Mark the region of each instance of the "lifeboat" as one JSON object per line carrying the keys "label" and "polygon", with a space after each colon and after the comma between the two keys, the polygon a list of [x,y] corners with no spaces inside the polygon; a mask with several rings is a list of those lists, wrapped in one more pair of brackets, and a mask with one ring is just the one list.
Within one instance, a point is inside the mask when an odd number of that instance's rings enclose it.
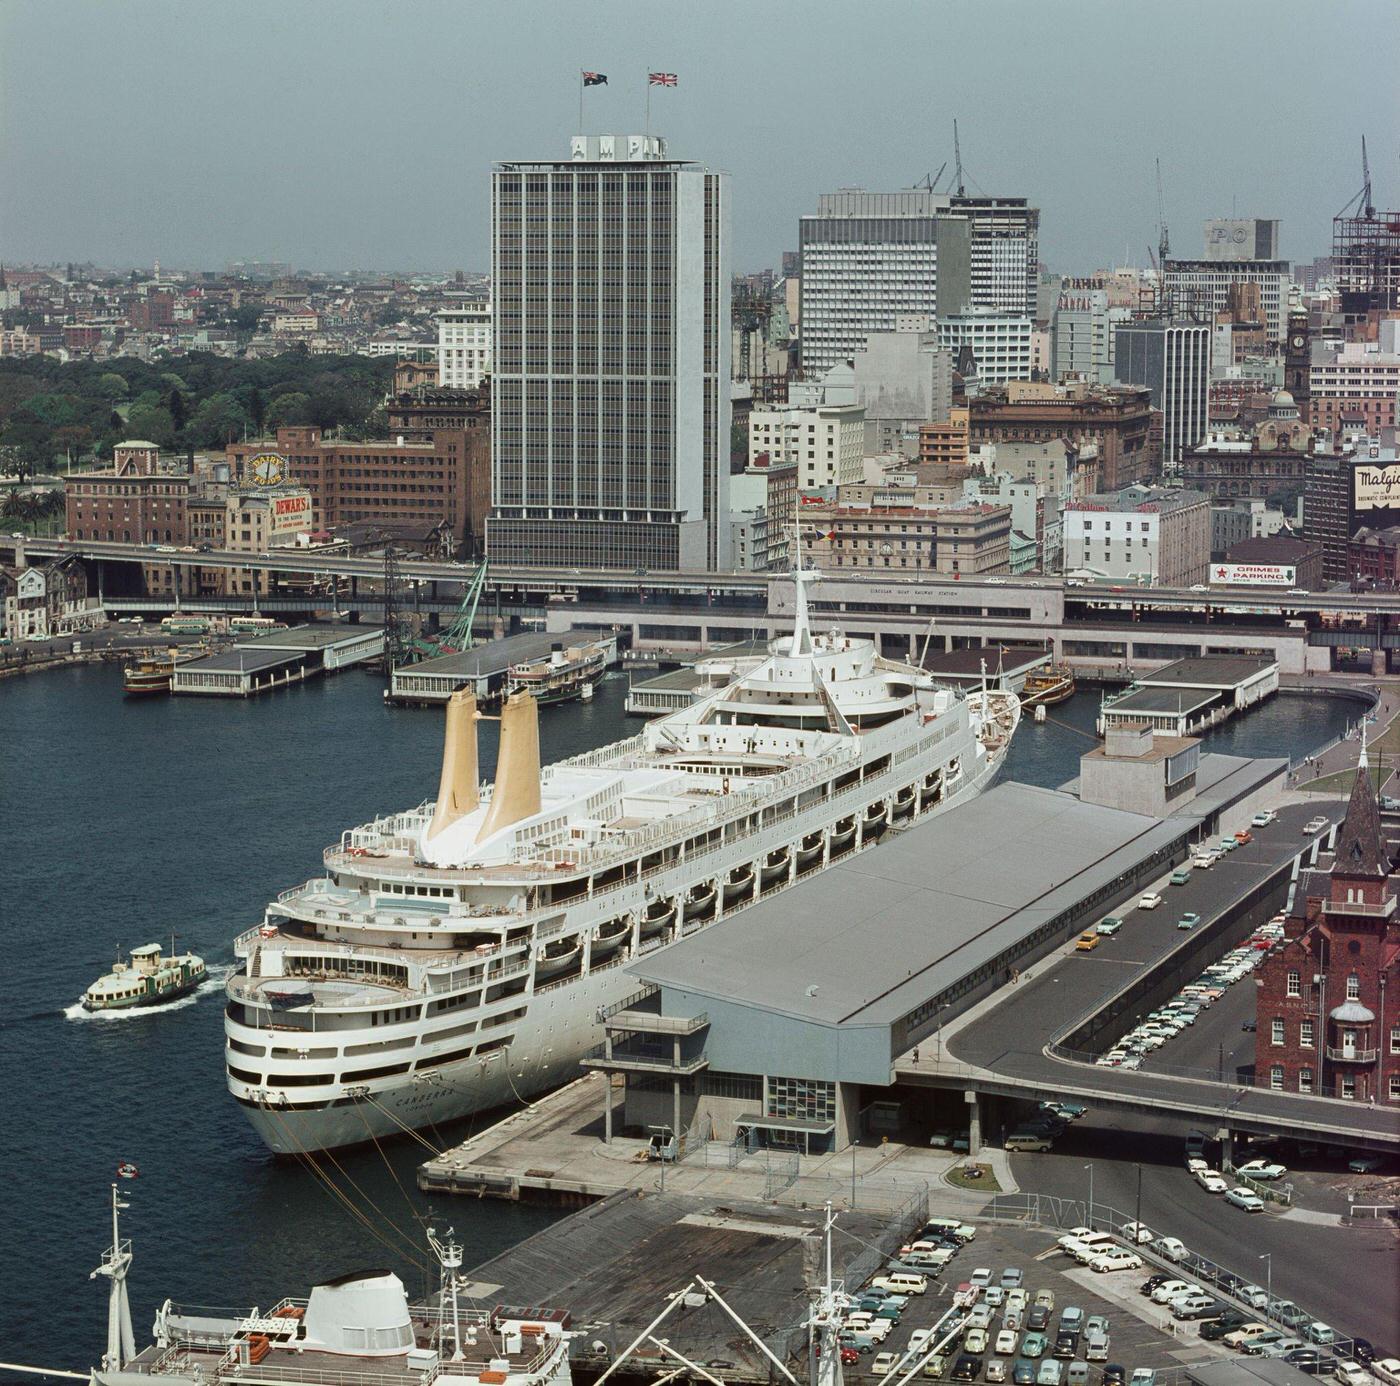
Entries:
{"label": "lifeboat", "polygon": [[838,822],[831,835],[831,852],[832,858],[849,849],[853,844],[856,828],[856,819],[852,816],[843,819]]}
{"label": "lifeboat", "polygon": [[580,961],[583,945],[578,935],[571,935],[566,938],[554,940],[544,946],[537,955],[535,976],[537,981],[553,977],[576,965]]}
{"label": "lifeboat", "polygon": [[628,917],[622,916],[606,922],[598,927],[593,936],[591,955],[595,960],[615,952],[629,939],[631,932],[631,922]]}
{"label": "lifeboat", "polygon": [[675,922],[677,907],[675,899],[654,900],[641,920],[640,930],[642,937],[652,937],[666,929]]}
{"label": "lifeboat", "polygon": [[868,839],[881,835],[888,825],[888,808],[884,801],[879,801],[868,806],[863,817],[863,838]]}
{"label": "lifeboat", "polygon": [[732,870],[724,884],[723,891],[724,903],[726,907],[738,902],[751,893],[754,885],[754,872],[752,866],[746,864]]}
{"label": "lifeboat", "polygon": [[938,801],[942,796],[942,771],[935,771],[925,776],[919,790],[919,797],[921,806],[925,807]]}
{"label": "lifeboat", "polygon": [[896,819],[902,819],[909,816],[914,809],[916,793],[913,785],[904,787],[897,792],[892,809],[892,816]]}
{"label": "lifeboat", "polygon": [[703,882],[691,888],[685,900],[683,911],[684,919],[688,921],[693,919],[708,918],[714,911],[716,900],[716,890],[713,882]]}
{"label": "lifeboat", "polygon": [[797,869],[800,874],[820,864],[822,856],[824,837],[821,832],[815,832],[804,837],[797,851]]}
{"label": "lifeboat", "polygon": [[761,888],[766,890],[777,884],[788,876],[791,853],[788,846],[769,852],[760,870]]}

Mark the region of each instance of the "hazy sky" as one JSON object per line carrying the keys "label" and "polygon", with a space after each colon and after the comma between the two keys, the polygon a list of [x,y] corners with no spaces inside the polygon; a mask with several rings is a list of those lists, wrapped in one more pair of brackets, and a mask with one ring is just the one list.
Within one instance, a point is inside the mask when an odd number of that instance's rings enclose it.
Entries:
{"label": "hazy sky", "polygon": [[1395,0],[1039,0],[647,0],[0,0],[0,259],[218,268],[232,258],[283,260],[306,267],[488,268],[489,169],[494,159],[562,156],[577,122],[579,69],[607,72],[610,84],[586,94],[585,126],[621,134],[642,126],[647,67],[677,72],[679,88],[653,93],[652,130],[670,137],[672,152],[732,173],[734,268],[774,265],[821,190],[910,186],[951,156],[955,114],[972,190],[1029,197],[1042,209],[1041,254],[1052,268],[1073,272],[1144,257],[1157,232],[1153,156],[1160,156],[1174,253],[1200,254],[1202,219],[1233,213],[1282,218],[1282,254],[1302,260],[1329,251],[1330,219],[1360,187],[1359,137],[1367,133],[1378,205],[1400,207],[1400,4]]}

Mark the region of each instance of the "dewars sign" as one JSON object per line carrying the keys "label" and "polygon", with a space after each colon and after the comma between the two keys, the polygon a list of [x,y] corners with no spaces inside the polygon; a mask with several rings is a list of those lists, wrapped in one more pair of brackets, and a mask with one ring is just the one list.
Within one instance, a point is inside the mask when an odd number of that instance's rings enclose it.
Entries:
{"label": "dewars sign", "polygon": [[1296,586],[1296,565],[1220,563],[1212,565],[1210,576],[1211,585],[1291,588]]}
{"label": "dewars sign", "polygon": [[271,533],[276,534],[305,530],[310,527],[312,512],[312,501],[309,492],[300,494],[273,497],[271,512]]}

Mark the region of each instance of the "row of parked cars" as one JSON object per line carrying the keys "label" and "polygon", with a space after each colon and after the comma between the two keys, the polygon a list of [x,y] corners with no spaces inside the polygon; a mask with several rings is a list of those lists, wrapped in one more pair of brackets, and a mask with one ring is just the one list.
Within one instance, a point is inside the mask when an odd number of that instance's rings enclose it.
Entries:
{"label": "row of parked cars", "polygon": [[[1272,948],[1282,940],[1285,915],[1280,914],[1255,929],[1244,942],[1204,969],[1196,979],[1182,987],[1171,1000],[1151,1013],[1094,1062],[1099,1066],[1138,1069],[1147,1057],[1194,1023],[1199,1016],[1225,994],[1229,987],[1251,975]],[[1194,927],[1199,915],[1184,916],[1186,927]]]}
{"label": "row of parked cars", "polygon": [[[1276,1300],[1274,1315],[1258,1319],[1205,1291],[1202,1285],[1160,1273],[1143,1282],[1141,1293],[1156,1303],[1166,1306],[1177,1320],[1199,1322],[1202,1339],[1219,1342],[1245,1355],[1280,1359],[1311,1375],[1328,1375],[1347,1386],[1375,1386],[1375,1378],[1388,1383],[1400,1380],[1400,1363],[1388,1358],[1377,1363],[1372,1345],[1364,1339],[1340,1339],[1329,1326],[1313,1320],[1295,1305]],[[1237,1287],[1233,1294],[1249,1299],[1241,1290],[1258,1290],[1258,1287]],[[1260,1291],[1261,1298],[1268,1302],[1267,1293]]]}

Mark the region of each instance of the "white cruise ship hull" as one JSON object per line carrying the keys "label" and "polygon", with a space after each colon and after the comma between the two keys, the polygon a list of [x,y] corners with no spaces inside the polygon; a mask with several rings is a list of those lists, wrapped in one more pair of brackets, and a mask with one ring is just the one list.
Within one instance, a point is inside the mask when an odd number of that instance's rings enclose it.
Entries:
{"label": "white cruise ship hull", "polygon": [[[352,1145],[434,1127],[481,1112],[527,1100],[577,1077],[580,1060],[603,1039],[600,1012],[627,997],[638,985],[625,965],[666,943],[644,941],[637,953],[625,949],[610,962],[566,982],[540,984],[532,994],[518,998],[526,1011],[515,1024],[510,1046],[413,1074],[365,1081],[353,1097],[339,1096],[332,1105],[308,1105],[296,1088],[277,1089],[277,1073],[268,1073],[256,1101],[234,1087],[246,1117],[272,1152],[289,1156]],[[981,755],[970,734],[964,743],[942,747],[938,760],[912,761],[891,769],[881,782],[865,784],[838,806],[827,804],[767,829],[746,841],[741,861],[762,861],[767,853],[787,846],[793,851],[811,832],[827,831],[882,796],[892,801],[901,787],[946,764],[949,752],[968,768],[940,801],[917,809],[904,822],[917,822],[955,809],[989,788],[1004,764],[1006,744],[994,755]],[[681,896],[695,880],[693,870],[687,878],[655,881],[655,894]],[[602,917],[621,909],[645,907],[641,893],[610,901]],[[229,1020],[225,1027],[230,1038],[257,1039],[260,1033]],[[431,1056],[432,1032],[419,1032],[415,1051]],[[708,869],[723,876],[732,859]],[[820,866],[798,878],[803,881],[820,874]],[[708,925],[687,925],[685,937]],[[862,850],[880,850],[877,841]]]}

